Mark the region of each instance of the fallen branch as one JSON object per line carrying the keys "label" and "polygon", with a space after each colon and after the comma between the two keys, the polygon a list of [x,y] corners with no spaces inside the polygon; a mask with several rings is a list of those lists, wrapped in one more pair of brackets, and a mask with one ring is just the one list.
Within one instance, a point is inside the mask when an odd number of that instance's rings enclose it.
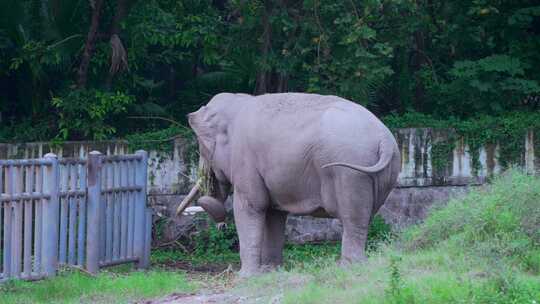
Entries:
{"label": "fallen branch", "polygon": [[184,198],[180,204],[177,209],[176,215],[178,216],[182,214],[182,213],[188,206],[194,198],[198,193],[200,189],[201,185],[201,180],[199,179],[195,185],[190,191],[186,197]]}

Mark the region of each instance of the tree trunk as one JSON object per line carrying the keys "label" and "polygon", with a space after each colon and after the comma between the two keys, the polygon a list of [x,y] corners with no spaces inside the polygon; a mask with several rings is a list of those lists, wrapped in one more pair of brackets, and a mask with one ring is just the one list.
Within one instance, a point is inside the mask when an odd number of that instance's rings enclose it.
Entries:
{"label": "tree trunk", "polygon": [[114,16],[112,21],[111,30],[110,42],[111,50],[111,65],[109,70],[109,74],[107,78],[106,83],[107,88],[110,88],[115,75],[118,72],[128,68],[127,53],[120,38],[121,28],[120,24],[124,20],[128,13],[131,4],[129,0],[118,0],[117,3]]}
{"label": "tree trunk", "polygon": [[417,30],[414,34],[414,40],[416,49],[414,59],[414,68],[416,81],[415,88],[415,101],[417,105],[424,105],[425,89],[422,83],[422,79],[418,73],[423,67],[426,63],[425,56],[425,41],[424,34],[422,30]]}
{"label": "tree trunk", "polygon": [[[261,53],[263,57],[263,61],[266,66],[268,54],[271,48],[271,30],[270,17],[272,10],[271,0],[265,0],[265,9],[262,22],[263,24],[263,43],[261,47]],[[270,77],[271,79],[270,71],[267,70],[267,67],[260,67],[259,72],[257,76],[255,93],[256,95],[263,94],[269,92],[268,83]]]}
{"label": "tree trunk", "polygon": [[90,61],[94,51],[97,33],[99,26],[102,7],[104,0],[95,0],[90,2],[92,9],[92,15],[90,27],[88,32],[82,57],[78,70],[77,75],[77,88],[85,88],[87,83],[88,77],[88,70]]}
{"label": "tree trunk", "polygon": [[[263,58],[264,68],[260,67],[257,75],[255,93],[257,95],[266,93],[287,92],[288,90],[288,80],[289,78],[286,72],[279,72],[274,69],[268,69],[267,65],[268,56],[272,48],[272,26],[270,22],[273,9],[272,4],[272,0],[265,0],[265,11],[262,19],[263,27],[263,43],[261,47],[261,53]],[[279,5],[286,7],[287,5],[287,1],[281,1]],[[289,38],[293,42],[295,38],[293,32]]]}

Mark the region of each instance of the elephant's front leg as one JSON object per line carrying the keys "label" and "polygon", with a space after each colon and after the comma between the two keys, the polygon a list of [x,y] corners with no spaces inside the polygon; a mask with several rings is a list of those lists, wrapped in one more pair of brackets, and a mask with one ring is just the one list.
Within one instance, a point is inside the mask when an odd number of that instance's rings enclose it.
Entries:
{"label": "elephant's front leg", "polygon": [[233,206],[235,222],[239,239],[240,247],[241,269],[239,273],[240,277],[248,277],[261,272],[263,243],[264,238],[265,220],[265,209],[266,202],[248,200],[247,196],[235,188],[233,200]]}
{"label": "elephant's front leg", "polygon": [[266,219],[262,255],[262,263],[265,268],[273,269],[281,265],[283,261],[283,249],[285,242],[285,228],[287,216],[287,213],[279,210],[269,209],[266,214]]}

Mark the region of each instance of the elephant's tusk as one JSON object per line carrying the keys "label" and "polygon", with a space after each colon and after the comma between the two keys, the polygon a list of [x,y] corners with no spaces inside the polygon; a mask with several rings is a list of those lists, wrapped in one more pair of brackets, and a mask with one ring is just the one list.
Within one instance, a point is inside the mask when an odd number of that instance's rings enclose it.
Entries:
{"label": "elephant's tusk", "polygon": [[180,216],[183,212],[188,206],[199,192],[200,190],[201,180],[199,179],[194,186],[190,191],[188,194],[182,201],[178,207],[176,213],[177,216]]}

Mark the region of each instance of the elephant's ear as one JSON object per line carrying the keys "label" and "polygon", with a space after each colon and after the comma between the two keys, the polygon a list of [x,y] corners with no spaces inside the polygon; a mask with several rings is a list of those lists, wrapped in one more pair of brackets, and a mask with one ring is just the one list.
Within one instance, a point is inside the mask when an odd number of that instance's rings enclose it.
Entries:
{"label": "elephant's ear", "polygon": [[215,149],[216,141],[216,127],[215,122],[213,122],[214,115],[208,115],[205,106],[199,110],[188,115],[190,125],[193,129],[196,134],[202,156],[211,162]]}

